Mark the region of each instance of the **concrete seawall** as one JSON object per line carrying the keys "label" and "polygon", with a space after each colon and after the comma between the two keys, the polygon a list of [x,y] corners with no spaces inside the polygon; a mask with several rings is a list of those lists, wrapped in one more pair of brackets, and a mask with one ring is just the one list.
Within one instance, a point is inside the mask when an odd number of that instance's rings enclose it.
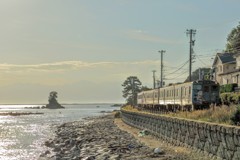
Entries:
{"label": "concrete seawall", "polygon": [[153,135],[174,145],[179,145],[191,148],[207,154],[211,157],[222,159],[233,160],[240,160],[240,127],[228,126],[211,123],[197,121],[178,118],[163,116],[165,115],[154,115],[132,112],[121,110],[122,116],[122,120],[127,124],[137,128],[143,129],[147,129]]}

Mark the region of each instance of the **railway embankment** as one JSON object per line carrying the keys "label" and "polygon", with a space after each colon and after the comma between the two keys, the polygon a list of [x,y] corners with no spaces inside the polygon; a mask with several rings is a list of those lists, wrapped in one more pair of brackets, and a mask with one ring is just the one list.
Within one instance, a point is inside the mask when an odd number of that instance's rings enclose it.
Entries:
{"label": "railway embankment", "polygon": [[122,120],[127,124],[134,127],[141,129],[146,129],[153,135],[160,139],[173,145],[182,146],[190,148],[198,152],[202,152],[209,155],[210,157],[215,158],[231,160],[235,160],[240,159],[240,127],[228,125],[219,124],[186,119],[182,118],[171,117],[164,115],[157,115],[138,112],[129,111],[122,109],[121,112],[122,116]]}

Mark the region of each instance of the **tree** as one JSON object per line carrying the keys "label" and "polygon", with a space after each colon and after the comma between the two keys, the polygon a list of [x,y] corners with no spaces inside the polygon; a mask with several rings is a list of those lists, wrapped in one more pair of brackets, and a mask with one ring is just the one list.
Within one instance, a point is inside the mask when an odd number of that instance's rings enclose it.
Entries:
{"label": "tree", "polygon": [[234,27],[230,33],[227,38],[226,51],[227,52],[235,53],[240,52],[240,21],[239,24],[235,29]]}
{"label": "tree", "polygon": [[51,91],[53,92],[50,92],[48,100],[49,102],[50,103],[46,105],[46,108],[56,109],[59,108],[64,108],[64,107],[60,105],[57,101],[57,92],[55,91]]}
{"label": "tree", "polygon": [[137,104],[137,95],[141,90],[142,87],[141,86],[142,84],[139,79],[135,76],[131,76],[127,78],[122,85],[124,88],[122,92],[123,93],[123,97],[126,98],[127,104],[131,104],[133,106]]}
{"label": "tree", "polygon": [[[210,79],[210,70],[212,69],[208,68],[201,68],[200,71],[203,72],[204,72],[203,78],[206,79],[204,80]],[[193,73],[192,71],[191,78],[192,81],[199,80],[199,69],[196,69]],[[186,80],[183,82],[189,82],[189,75]]]}
{"label": "tree", "polygon": [[152,88],[148,88],[147,86],[142,86],[141,89],[141,91],[145,91],[152,90]]}
{"label": "tree", "polygon": [[49,100],[49,104],[58,104],[56,97],[57,99],[57,92],[56,91],[52,91],[51,93],[50,91],[48,102]]}

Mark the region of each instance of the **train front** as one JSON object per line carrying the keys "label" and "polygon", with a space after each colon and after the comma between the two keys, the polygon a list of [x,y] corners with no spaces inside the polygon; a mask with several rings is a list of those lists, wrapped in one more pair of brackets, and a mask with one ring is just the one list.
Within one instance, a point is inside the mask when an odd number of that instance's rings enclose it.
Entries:
{"label": "train front", "polygon": [[192,97],[193,95],[192,101],[195,109],[199,109],[208,108],[210,105],[211,104],[219,103],[219,88],[220,88],[218,84],[217,84],[213,81],[208,80],[204,80],[202,81],[197,81],[193,82],[193,92]]}

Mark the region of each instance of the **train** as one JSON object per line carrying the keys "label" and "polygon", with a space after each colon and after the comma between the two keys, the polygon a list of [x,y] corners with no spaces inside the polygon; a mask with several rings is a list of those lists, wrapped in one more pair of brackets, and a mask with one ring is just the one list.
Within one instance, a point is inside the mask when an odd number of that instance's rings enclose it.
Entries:
{"label": "train", "polygon": [[212,104],[217,104],[220,102],[220,98],[219,91],[220,87],[219,84],[214,82],[215,81],[207,80],[199,80],[195,81],[178,84],[173,84],[169,86],[140,92],[137,96],[137,104],[139,109],[145,110],[149,110],[159,112],[168,112],[185,111],[189,111],[207,108]]}

